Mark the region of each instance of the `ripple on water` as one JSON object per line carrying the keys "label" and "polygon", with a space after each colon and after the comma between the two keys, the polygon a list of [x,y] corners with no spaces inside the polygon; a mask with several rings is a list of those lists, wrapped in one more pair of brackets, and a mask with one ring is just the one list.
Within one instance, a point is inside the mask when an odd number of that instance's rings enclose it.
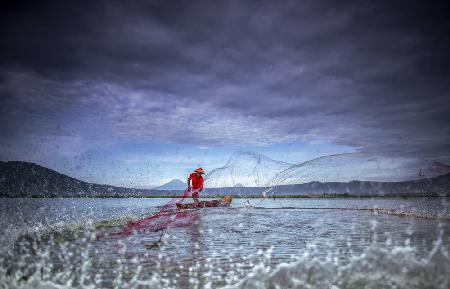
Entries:
{"label": "ripple on water", "polygon": [[[129,210],[121,217],[116,211],[108,213],[109,207],[104,204],[99,207],[97,216],[88,215],[93,224],[83,225],[75,220],[76,213],[68,212],[70,222],[60,222],[57,230],[52,226],[57,223],[48,219],[44,230],[30,230],[14,239],[13,244],[1,257],[0,288],[242,288],[349,288],[448,288],[450,272],[449,266],[449,222],[438,219],[425,219],[408,216],[401,218],[397,216],[374,213],[373,204],[347,204],[341,201],[327,203],[327,208],[319,208],[325,204],[318,201],[313,204],[300,201],[297,203],[290,201],[277,206],[272,202],[263,209],[240,207],[232,209],[208,209],[191,212],[192,221],[181,227],[172,227],[156,232],[135,233],[125,238],[97,238],[99,233],[109,234],[121,230],[128,220],[137,220],[156,207],[137,209],[134,214]],[[400,209],[399,202],[393,201],[390,206],[384,204],[385,210]],[[345,210],[333,210],[343,206]],[[103,219],[99,215],[111,217]]]}

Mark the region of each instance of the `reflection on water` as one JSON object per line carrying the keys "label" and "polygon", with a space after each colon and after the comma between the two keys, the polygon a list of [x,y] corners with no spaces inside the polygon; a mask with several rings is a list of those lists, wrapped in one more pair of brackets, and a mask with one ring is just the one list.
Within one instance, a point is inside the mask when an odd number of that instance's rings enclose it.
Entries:
{"label": "reflection on water", "polygon": [[[279,287],[318,288],[376,288],[397,286],[401,288],[446,288],[450,281],[449,251],[450,247],[450,222],[444,219],[432,219],[420,218],[426,213],[445,217],[450,211],[449,199],[444,198],[414,199],[284,199],[250,200],[251,207],[242,199],[235,200],[231,208],[208,208],[189,212],[185,226],[169,227],[162,231],[135,233],[125,238],[118,238],[115,233],[121,231],[127,222],[150,215],[169,200],[161,199],[1,199],[2,240],[0,287],[83,288],[214,288],[226,286],[245,288],[275,288],[276,283]],[[411,213],[409,217],[399,217],[368,210],[373,208],[396,209]]]}

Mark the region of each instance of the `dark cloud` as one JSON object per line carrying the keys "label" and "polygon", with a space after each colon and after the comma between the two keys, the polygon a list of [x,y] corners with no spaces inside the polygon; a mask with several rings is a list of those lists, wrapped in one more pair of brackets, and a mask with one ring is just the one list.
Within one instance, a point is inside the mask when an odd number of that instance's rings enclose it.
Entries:
{"label": "dark cloud", "polygon": [[[313,141],[324,140],[357,148],[362,151],[422,158],[448,159],[450,155],[450,39],[450,22],[446,14],[449,9],[448,2],[398,1],[263,1],[181,1],[7,1],[2,4],[0,19],[0,55],[2,134],[13,134],[15,139],[28,134],[64,135],[97,134],[89,124],[93,119],[102,125],[103,137],[121,137],[232,146],[264,145],[295,140]],[[189,124],[196,118],[203,119],[194,129]]]}

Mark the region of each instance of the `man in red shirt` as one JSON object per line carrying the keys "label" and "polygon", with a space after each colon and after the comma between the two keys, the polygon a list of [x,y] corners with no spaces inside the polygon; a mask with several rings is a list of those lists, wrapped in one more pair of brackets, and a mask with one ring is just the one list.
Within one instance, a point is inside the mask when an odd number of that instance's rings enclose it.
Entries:
{"label": "man in red shirt", "polygon": [[204,170],[201,168],[197,168],[194,172],[189,175],[187,182],[189,191],[192,192],[192,199],[193,197],[195,203],[198,203],[198,192],[202,191],[203,189],[203,179],[202,174],[204,174]]}

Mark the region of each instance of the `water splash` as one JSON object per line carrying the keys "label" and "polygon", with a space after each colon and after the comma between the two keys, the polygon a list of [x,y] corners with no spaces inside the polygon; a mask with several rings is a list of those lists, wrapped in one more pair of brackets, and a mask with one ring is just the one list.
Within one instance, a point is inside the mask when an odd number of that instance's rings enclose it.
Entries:
{"label": "water splash", "polygon": [[[265,197],[276,196],[280,194],[295,195],[321,195],[325,194],[369,196],[391,194],[413,194],[417,195],[430,193],[434,194],[445,195],[450,187],[450,182],[443,180],[437,187],[431,181],[427,184],[423,178],[423,172],[429,177],[436,177],[437,173],[428,168],[423,171],[418,168],[416,172],[409,159],[395,160],[390,158],[364,153],[346,153],[323,156],[298,164],[292,164],[276,161],[258,154],[246,152],[234,153],[225,166],[210,172],[205,183],[208,193],[224,195],[228,193],[244,197],[249,196],[261,196]],[[395,182],[408,181],[422,179],[424,183],[398,185],[392,184]]]}
{"label": "water splash", "polygon": [[[174,211],[177,202],[181,202],[190,195],[187,191],[179,198],[174,198],[150,216],[132,220],[123,226],[121,222],[102,225],[99,233],[99,224],[59,233],[24,235],[0,259],[0,288],[216,288],[287,288],[447,288],[449,284],[449,270],[448,235],[441,234],[429,250],[426,245],[420,248],[413,246],[408,239],[389,239],[384,243],[378,240],[378,232],[373,232],[372,241],[361,251],[356,251],[367,241],[356,238],[359,245],[330,241],[331,244],[318,244],[321,237],[308,244],[302,253],[282,262],[273,257],[273,252],[266,246],[272,241],[293,244],[298,240],[298,235],[311,233],[315,224],[329,208],[317,208],[308,226],[297,229],[301,224],[295,222],[281,231],[280,224],[273,221],[281,214],[301,216],[307,214],[303,208],[294,212],[285,206],[281,210],[242,208],[224,211],[212,210],[215,214],[207,214],[207,209],[195,214]],[[327,156],[297,165],[288,164],[248,153],[236,154],[245,161],[237,160],[220,169],[210,172],[206,184],[219,186],[223,179],[237,189],[255,185],[260,192],[277,193],[272,189],[280,185],[286,185],[310,180],[331,181],[337,178],[354,179],[368,163],[375,169],[381,170],[380,162],[363,154],[350,154]],[[332,214],[333,219],[345,215],[344,222],[349,221],[348,226],[360,225],[360,220],[355,221],[351,216],[361,211],[368,218],[391,217],[384,214],[405,215],[406,209],[370,208],[366,210],[381,214],[377,215],[356,209],[346,214],[344,207]],[[420,216],[403,222],[432,222],[436,226],[447,215],[434,215],[426,220],[421,219],[432,215],[417,212],[406,216]],[[206,244],[204,228],[199,225],[202,218],[213,219],[209,228],[216,230],[222,226],[226,228],[224,233],[211,232]],[[289,230],[300,233],[293,238],[278,240],[272,236],[282,235]],[[258,247],[253,243],[256,236],[269,238],[264,246]],[[202,246],[209,246],[216,251],[210,256],[202,255]],[[236,240],[245,245],[237,250],[230,250]],[[247,253],[246,247],[258,249],[258,253]],[[330,223],[329,218],[318,225],[324,228]],[[155,238],[161,238],[159,246],[153,246]],[[414,236],[414,230],[408,228],[407,236]],[[358,229],[352,230],[351,235],[360,236]],[[160,236],[154,232],[167,230],[166,234]],[[245,230],[252,230],[252,234],[246,235]],[[177,244],[175,249],[171,247],[172,243]],[[117,251],[112,247],[115,241]],[[229,220],[236,216],[234,223]],[[110,232],[103,236],[104,230]]]}
{"label": "water splash", "polygon": [[[353,256],[348,262],[342,262],[338,257],[331,254],[321,259],[313,257],[314,252],[305,252],[296,262],[279,264],[274,270],[263,262],[255,267],[248,277],[233,285],[224,288],[231,289],[299,288],[331,288],[335,289],[344,288],[415,288],[419,289],[426,288],[448,288],[450,284],[450,272],[449,253],[443,246],[439,238],[432,249],[425,258],[417,256],[415,248],[407,245],[393,248],[387,248],[374,244],[370,245],[362,254]],[[388,239],[387,243],[392,242]]]}
{"label": "water splash", "polygon": [[265,187],[275,175],[293,166],[293,164],[274,160],[259,154],[248,152],[244,152],[240,151],[233,154],[227,163],[222,167],[215,169],[208,173],[205,182],[205,187],[208,188],[235,187]]}
{"label": "water splash", "polygon": [[[222,288],[227,289],[288,288],[447,288],[450,284],[450,257],[442,232],[435,241],[432,247],[423,254],[418,254],[419,250],[406,240],[404,245],[392,245],[394,240],[388,239],[383,242],[378,242],[374,231],[373,241],[362,252],[352,252],[352,243],[347,243],[348,248],[335,246],[336,250],[325,251],[314,243],[308,244],[302,255],[296,255],[295,260],[277,264],[273,262],[273,247],[247,256],[232,256],[221,258],[198,259],[188,263],[168,264],[164,256],[158,257],[150,275],[144,268],[148,260],[135,256],[127,258],[124,246],[115,261],[92,259],[92,246],[94,239],[92,234],[81,235],[79,241],[87,246],[74,246],[71,242],[58,243],[53,239],[48,239],[46,243],[31,241],[20,248],[34,250],[32,259],[30,253],[20,255],[20,260],[0,266],[0,288],[77,288],[81,289],[104,288]],[[347,258],[341,258],[347,250],[351,255]],[[113,274],[113,279],[104,277]]]}

